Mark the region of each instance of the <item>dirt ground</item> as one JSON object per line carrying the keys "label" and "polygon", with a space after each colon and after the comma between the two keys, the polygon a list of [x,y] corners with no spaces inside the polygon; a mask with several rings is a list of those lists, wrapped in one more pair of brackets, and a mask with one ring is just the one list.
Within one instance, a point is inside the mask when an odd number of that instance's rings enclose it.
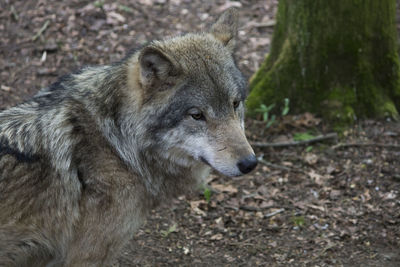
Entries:
{"label": "dirt ground", "polygon": [[[124,251],[115,266],[339,266],[400,266],[400,126],[399,122],[366,120],[359,123],[344,133],[341,137],[307,145],[263,148],[255,147],[257,154],[263,161],[252,174],[236,178],[230,178],[215,174],[210,177],[207,190],[202,189],[191,195],[183,196],[153,211],[146,224],[137,232],[128,248]],[[60,76],[86,65],[105,64],[121,59],[128,51],[151,40],[192,31],[205,30],[222,10],[236,5],[240,10],[239,46],[236,55],[240,67],[248,78],[255,71],[268,51],[275,20],[278,0],[216,1],[165,0],[137,0],[100,1],[0,0],[0,108],[7,108],[30,97],[39,89],[52,83]],[[307,135],[312,137],[329,133],[330,128],[311,114],[292,115],[288,114],[266,130],[261,121],[247,119],[247,135],[252,142],[291,142]]]}

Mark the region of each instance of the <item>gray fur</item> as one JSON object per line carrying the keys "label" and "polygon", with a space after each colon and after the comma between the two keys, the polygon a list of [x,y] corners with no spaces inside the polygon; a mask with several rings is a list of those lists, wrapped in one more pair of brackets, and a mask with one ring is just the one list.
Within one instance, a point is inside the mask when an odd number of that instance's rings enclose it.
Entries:
{"label": "gray fur", "polygon": [[[43,89],[29,101],[0,113],[0,266],[109,266],[143,221],[148,211],[160,202],[188,191],[207,176],[210,167],[230,176],[242,175],[236,166],[238,160],[253,153],[244,135],[243,122],[246,84],[232,57],[232,41],[236,34],[236,10],[227,11],[213,27],[211,33],[190,34],[151,43],[119,63],[107,66],[87,67],[78,72],[64,77],[48,88]],[[194,119],[192,112],[201,112],[200,119]],[[241,101],[237,108],[233,108],[233,101]]]}

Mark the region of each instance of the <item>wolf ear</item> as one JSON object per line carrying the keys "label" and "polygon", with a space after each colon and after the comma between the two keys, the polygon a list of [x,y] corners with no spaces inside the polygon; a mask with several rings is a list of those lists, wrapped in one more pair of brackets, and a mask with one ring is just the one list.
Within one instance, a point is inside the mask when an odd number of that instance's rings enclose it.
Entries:
{"label": "wolf ear", "polygon": [[235,47],[238,28],[238,12],[236,8],[230,8],[224,12],[214,24],[211,28],[211,33],[214,37],[220,41],[221,41],[232,53]]}
{"label": "wolf ear", "polygon": [[146,47],[140,52],[139,56],[140,72],[140,77],[142,85],[147,88],[152,87],[157,87],[162,90],[169,86],[173,85],[172,83],[173,77],[179,75],[178,69],[173,63],[171,59],[164,53],[158,49],[154,47]]}

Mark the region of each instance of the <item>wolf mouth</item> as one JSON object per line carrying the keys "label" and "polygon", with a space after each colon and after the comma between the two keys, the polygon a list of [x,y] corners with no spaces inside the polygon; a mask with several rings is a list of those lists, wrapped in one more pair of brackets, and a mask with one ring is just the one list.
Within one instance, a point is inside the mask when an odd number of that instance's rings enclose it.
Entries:
{"label": "wolf mouth", "polygon": [[211,165],[204,157],[200,156],[200,160],[207,165],[210,165],[208,166],[213,167]]}

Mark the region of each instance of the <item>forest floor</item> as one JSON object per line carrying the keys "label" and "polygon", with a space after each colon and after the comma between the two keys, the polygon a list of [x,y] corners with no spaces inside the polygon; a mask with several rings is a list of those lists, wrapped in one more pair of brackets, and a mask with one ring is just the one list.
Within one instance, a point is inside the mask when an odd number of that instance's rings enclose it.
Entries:
{"label": "forest floor", "polygon": [[[230,178],[213,173],[208,182],[209,190],[200,190],[195,194],[183,196],[153,211],[146,224],[138,232],[115,266],[354,266],[400,266],[400,126],[398,122],[366,120],[360,122],[339,137],[305,145],[268,148],[255,147],[256,153],[263,161],[253,173],[242,177]],[[277,0],[217,1],[166,0],[70,1],[34,0],[30,1],[1,0],[0,5],[0,108],[7,108],[28,98],[40,89],[56,81],[57,77],[86,65],[105,64],[121,59],[128,51],[149,41],[187,32],[205,30],[222,11],[231,6],[240,7],[239,45],[236,55],[240,67],[248,78],[254,73],[268,51],[274,26]],[[280,117],[273,126],[267,129],[261,121],[247,119],[247,135],[250,141],[268,143],[291,142],[328,134],[332,129],[310,113]],[[204,191],[211,192],[211,196],[204,196]]]}

